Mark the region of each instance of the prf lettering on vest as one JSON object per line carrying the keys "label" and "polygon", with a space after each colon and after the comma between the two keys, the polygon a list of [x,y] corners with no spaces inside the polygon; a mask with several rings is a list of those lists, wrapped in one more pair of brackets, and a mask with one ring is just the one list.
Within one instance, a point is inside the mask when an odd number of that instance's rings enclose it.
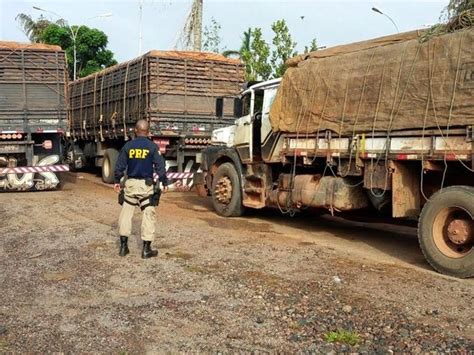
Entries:
{"label": "prf lettering on vest", "polygon": [[149,150],[147,149],[130,149],[129,152],[129,159],[145,159],[147,156],[149,152]]}

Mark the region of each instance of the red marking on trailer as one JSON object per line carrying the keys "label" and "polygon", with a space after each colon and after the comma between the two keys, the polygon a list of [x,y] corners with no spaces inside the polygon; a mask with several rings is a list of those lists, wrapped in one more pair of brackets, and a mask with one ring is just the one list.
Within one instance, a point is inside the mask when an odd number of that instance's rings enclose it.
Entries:
{"label": "red marking on trailer", "polygon": [[164,154],[166,151],[167,146],[170,144],[170,140],[168,139],[153,139],[153,141],[158,147],[161,154]]}
{"label": "red marking on trailer", "polygon": [[397,160],[414,160],[418,159],[418,156],[415,154],[397,154],[396,157]]}
{"label": "red marking on trailer", "polygon": [[448,153],[450,154],[446,154],[445,157],[446,160],[453,160],[464,159],[468,159],[468,156],[466,155],[459,155],[452,153]]}
{"label": "red marking on trailer", "polygon": [[52,149],[53,145],[51,140],[45,140],[44,142],[43,140],[42,147],[47,150],[48,150]]}

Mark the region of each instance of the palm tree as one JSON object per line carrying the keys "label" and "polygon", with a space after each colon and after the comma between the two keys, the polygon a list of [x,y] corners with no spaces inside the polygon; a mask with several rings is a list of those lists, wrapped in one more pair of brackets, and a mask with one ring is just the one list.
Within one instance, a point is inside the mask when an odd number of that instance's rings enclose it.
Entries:
{"label": "palm tree", "polygon": [[244,36],[242,40],[242,44],[240,49],[240,53],[244,52],[245,51],[250,51],[251,49],[251,44],[252,30],[251,28],[247,28],[249,29],[243,33]]}
{"label": "palm tree", "polygon": [[226,57],[233,57],[242,58],[244,52],[250,52],[250,47],[252,32],[251,28],[250,28],[242,34],[245,36],[242,38],[242,42],[241,46],[239,50],[226,50],[222,52],[222,55]]}
{"label": "palm tree", "polygon": [[[21,26],[23,31],[30,41],[34,43],[38,43],[41,42],[41,35],[43,32],[52,22],[47,19],[41,15],[36,22],[29,14],[19,13],[15,19],[19,22]],[[64,19],[60,19],[54,23],[63,26],[64,24]]]}
{"label": "palm tree", "polygon": [[225,57],[235,57],[240,58],[240,51],[234,50],[226,50],[222,52],[222,55]]}

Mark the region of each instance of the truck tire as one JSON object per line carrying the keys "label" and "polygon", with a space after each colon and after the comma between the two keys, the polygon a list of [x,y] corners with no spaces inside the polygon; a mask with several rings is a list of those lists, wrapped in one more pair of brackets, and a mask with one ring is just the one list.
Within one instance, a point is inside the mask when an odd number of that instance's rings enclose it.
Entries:
{"label": "truck tire", "polygon": [[116,164],[119,154],[118,150],[117,150],[113,148],[110,148],[105,150],[103,162],[102,167],[102,178],[103,182],[110,184],[114,183],[114,173]]}
{"label": "truck tire", "polygon": [[443,189],[434,194],[424,206],[419,217],[418,234],[419,243],[424,256],[434,269],[445,274],[461,278],[474,277],[474,187],[464,186],[451,186]]}
{"label": "truck tire", "polygon": [[219,166],[216,173],[213,177],[211,194],[214,208],[217,213],[218,214],[225,217],[234,217],[241,216],[244,212],[244,207],[242,204],[242,193],[239,175],[236,169],[232,163],[224,163]]}

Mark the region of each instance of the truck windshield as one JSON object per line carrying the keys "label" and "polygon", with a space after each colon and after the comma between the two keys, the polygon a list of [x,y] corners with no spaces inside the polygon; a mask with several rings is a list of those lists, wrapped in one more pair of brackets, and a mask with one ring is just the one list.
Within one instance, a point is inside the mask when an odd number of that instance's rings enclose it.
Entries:
{"label": "truck windshield", "polygon": [[263,108],[262,112],[264,116],[269,114],[271,106],[275,98],[277,90],[277,87],[273,87],[275,88],[272,88],[265,90],[265,94],[263,104]]}

